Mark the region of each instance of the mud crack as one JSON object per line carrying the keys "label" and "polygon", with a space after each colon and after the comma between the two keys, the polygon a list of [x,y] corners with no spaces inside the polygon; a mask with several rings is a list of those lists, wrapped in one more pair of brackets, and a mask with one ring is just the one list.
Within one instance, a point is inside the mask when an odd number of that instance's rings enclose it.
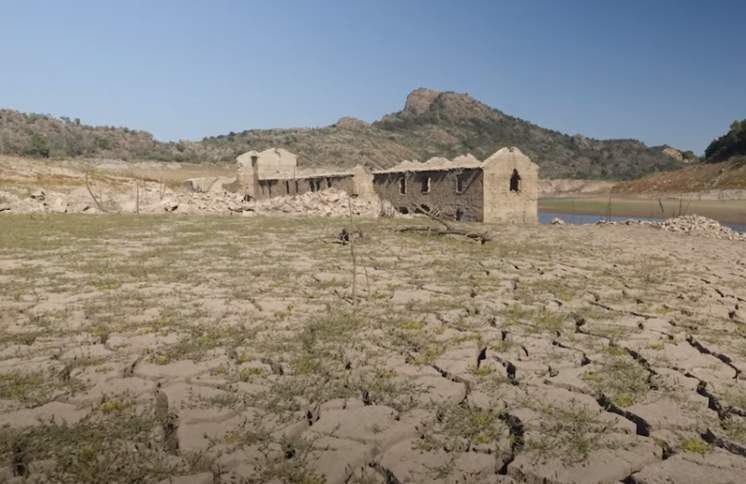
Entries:
{"label": "mud crack", "polygon": [[738,379],[742,371],[737,367],[733,363],[733,361],[729,356],[719,352],[711,350],[695,339],[692,335],[687,335],[686,340],[689,344],[700,352],[700,353],[712,356],[716,358],[731,368],[735,371],[734,379]]}

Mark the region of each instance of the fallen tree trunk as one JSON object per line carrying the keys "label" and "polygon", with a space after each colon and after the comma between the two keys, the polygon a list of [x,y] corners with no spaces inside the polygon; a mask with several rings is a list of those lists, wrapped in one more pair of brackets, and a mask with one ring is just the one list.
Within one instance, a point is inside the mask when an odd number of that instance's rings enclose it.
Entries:
{"label": "fallen tree trunk", "polygon": [[422,232],[435,235],[457,235],[466,237],[470,239],[478,241],[483,244],[494,239],[489,233],[474,232],[451,227],[440,229],[429,226],[409,226],[397,229],[398,232]]}

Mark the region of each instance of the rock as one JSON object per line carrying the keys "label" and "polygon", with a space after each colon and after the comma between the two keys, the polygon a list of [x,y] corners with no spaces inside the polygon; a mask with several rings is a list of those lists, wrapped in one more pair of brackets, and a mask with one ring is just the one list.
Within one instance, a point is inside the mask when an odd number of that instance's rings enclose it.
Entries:
{"label": "rock", "polygon": [[35,199],[33,200],[44,201],[46,198],[46,194],[44,190],[38,189],[39,190],[35,190],[30,194],[30,198]]}
{"label": "rock", "polygon": [[425,88],[418,88],[411,92],[407,97],[404,110],[414,114],[420,114],[426,112],[435,99],[441,94],[440,92]]}
{"label": "rock", "polygon": [[736,240],[746,240],[746,235],[737,232],[727,227],[723,226],[715,220],[697,215],[685,215],[668,219],[662,222],[658,226],[660,229],[672,232],[680,232],[717,239]]}
{"label": "rock", "polygon": [[632,219],[623,221],[608,221],[602,220],[595,223],[598,225],[642,225],[654,227],[665,231],[685,234],[717,239],[727,240],[746,241],[746,234],[742,234],[712,219],[697,215],[685,215],[665,220],[661,222],[637,220]]}
{"label": "rock", "polygon": [[557,217],[556,217],[552,219],[551,224],[554,225],[564,225],[566,222],[563,220]]}
{"label": "rock", "polygon": [[364,121],[351,117],[342,117],[337,121],[336,126],[337,128],[351,130],[355,130],[359,131],[367,129],[370,125]]}
{"label": "rock", "polygon": [[662,150],[662,153],[678,161],[684,161],[684,157],[682,152],[674,148],[670,147],[667,147]]}

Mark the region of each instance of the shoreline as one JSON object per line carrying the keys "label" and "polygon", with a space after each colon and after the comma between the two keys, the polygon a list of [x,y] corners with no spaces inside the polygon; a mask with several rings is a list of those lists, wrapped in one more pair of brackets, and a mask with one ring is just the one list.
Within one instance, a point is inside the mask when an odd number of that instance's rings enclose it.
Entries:
{"label": "shoreline", "polygon": [[668,218],[680,215],[693,214],[700,215],[726,223],[737,224],[746,224],[746,200],[691,200],[676,198],[646,199],[606,194],[608,195],[562,196],[540,197],[538,201],[538,208],[540,212],[554,212],[559,213],[610,216],[657,218]]}

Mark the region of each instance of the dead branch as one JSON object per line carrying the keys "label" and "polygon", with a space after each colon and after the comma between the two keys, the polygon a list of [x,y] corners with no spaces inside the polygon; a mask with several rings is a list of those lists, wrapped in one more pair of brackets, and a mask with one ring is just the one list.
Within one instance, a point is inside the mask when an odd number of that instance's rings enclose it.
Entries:
{"label": "dead branch", "polygon": [[423,213],[429,218],[443,225],[446,230],[451,230],[454,228],[449,224],[442,218],[437,215],[435,211],[416,202],[414,204],[419,212]]}
{"label": "dead branch", "polygon": [[457,235],[466,237],[470,239],[478,241],[482,244],[484,244],[494,239],[489,233],[483,232],[473,232],[456,228],[451,228],[438,230],[430,226],[410,226],[397,229],[398,232],[422,232],[435,235]]}
{"label": "dead branch", "polygon": [[458,235],[466,237],[473,240],[476,240],[483,244],[494,239],[491,235],[485,232],[474,232],[458,228],[447,222],[446,220],[439,216],[438,211],[429,208],[410,198],[410,202],[416,207],[417,211],[425,215],[430,219],[443,226],[444,228],[440,230],[431,226],[413,227],[404,227],[397,230],[400,232],[425,232],[429,236],[430,234],[439,235]]}

